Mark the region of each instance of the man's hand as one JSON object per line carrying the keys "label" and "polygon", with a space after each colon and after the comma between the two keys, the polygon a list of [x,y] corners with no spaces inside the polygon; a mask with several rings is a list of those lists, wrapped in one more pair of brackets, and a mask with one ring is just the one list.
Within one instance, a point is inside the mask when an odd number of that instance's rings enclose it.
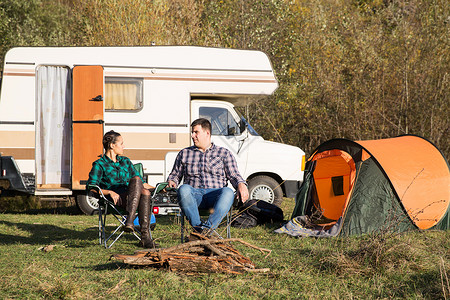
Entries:
{"label": "man's hand", "polygon": [[242,203],[244,203],[248,200],[249,196],[249,194],[247,186],[245,183],[241,182],[240,184],[239,182],[238,189],[239,193]]}
{"label": "man's hand", "polygon": [[173,181],[169,180],[168,183],[168,187],[173,188],[177,188],[177,184]]}

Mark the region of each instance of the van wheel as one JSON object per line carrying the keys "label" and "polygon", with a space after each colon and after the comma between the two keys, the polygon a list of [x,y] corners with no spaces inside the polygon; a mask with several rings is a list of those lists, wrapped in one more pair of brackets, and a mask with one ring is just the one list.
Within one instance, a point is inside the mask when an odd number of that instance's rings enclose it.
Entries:
{"label": "van wheel", "polygon": [[280,206],[283,200],[283,193],[280,184],[274,179],[268,176],[261,175],[250,179],[248,184],[249,190],[249,198],[252,199],[262,200],[275,205]]}
{"label": "van wheel", "polygon": [[78,194],[76,198],[77,205],[82,212],[87,215],[93,215],[98,209],[98,199],[94,197],[90,196],[86,194]]}

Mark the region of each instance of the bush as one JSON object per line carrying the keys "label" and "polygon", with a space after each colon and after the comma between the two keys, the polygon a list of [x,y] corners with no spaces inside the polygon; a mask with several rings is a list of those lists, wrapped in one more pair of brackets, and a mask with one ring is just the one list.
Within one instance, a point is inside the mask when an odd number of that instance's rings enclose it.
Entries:
{"label": "bush", "polygon": [[413,1],[349,0],[292,1],[278,0],[246,1],[224,0],[185,0],[163,1],[129,0],[89,0],[52,2],[48,0],[8,0],[8,4],[0,1],[0,52],[4,53],[8,47],[23,45],[86,45],[90,46],[127,45],[197,45],[261,50],[269,55],[280,84],[278,91],[266,101],[244,108],[253,126],[265,138],[298,146],[310,153],[321,143],[332,138],[346,138],[354,140],[386,138],[408,133],[423,136],[438,146],[448,158],[450,151],[449,131],[450,127],[449,71],[450,63],[450,47],[448,41],[448,6],[445,0]]}
{"label": "bush", "polygon": [[0,72],[3,68],[3,62],[5,53],[12,47],[23,46],[60,46],[71,45],[75,42],[77,34],[76,30],[73,26],[69,7],[65,4],[61,2],[56,2],[49,0],[0,0]]}

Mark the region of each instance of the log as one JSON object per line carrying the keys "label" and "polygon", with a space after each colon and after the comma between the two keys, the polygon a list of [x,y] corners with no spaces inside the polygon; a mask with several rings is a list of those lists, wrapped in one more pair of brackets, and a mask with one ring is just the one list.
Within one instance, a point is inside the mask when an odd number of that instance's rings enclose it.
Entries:
{"label": "log", "polygon": [[266,249],[255,246],[240,239],[201,239],[167,248],[138,250],[132,255],[117,254],[112,256],[112,258],[134,266],[146,266],[164,268],[174,272],[182,272],[187,274],[206,273],[216,273],[239,274],[246,272],[258,273],[267,272],[271,269],[266,268],[260,269],[256,269],[255,265],[249,258],[244,256],[237,250],[230,245],[230,242],[238,242],[244,245],[258,250],[263,253],[267,252],[270,256],[271,250]]}

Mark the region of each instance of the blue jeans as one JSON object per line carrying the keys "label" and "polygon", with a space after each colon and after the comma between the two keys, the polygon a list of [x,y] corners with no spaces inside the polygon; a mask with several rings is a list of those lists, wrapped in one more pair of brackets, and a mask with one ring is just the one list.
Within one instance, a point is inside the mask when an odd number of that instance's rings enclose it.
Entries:
{"label": "blue jeans", "polygon": [[[186,184],[182,184],[178,190],[178,199],[181,209],[193,227],[202,227],[216,229],[228,212],[233,204],[234,200],[234,191],[228,187],[212,189],[205,189],[195,188]],[[205,223],[201,221],[199,213],[199,209],[208,209],[213,208],[213,212]]]}

